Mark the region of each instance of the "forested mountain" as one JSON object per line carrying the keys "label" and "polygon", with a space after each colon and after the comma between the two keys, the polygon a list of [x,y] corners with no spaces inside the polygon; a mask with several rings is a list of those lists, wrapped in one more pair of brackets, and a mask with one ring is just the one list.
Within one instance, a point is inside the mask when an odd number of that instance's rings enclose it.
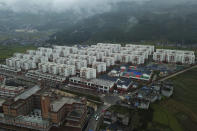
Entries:
{"label": "forested mountain", "polygon": [[44,31],[52,29],[56,29],[58,30],[64,27],[65,28],[68,26],[73,25],[73,21],[76,20],[76,17],[74,13],[70,12],[57,13],[53,12],[47,13],[49,12],[42,12],[34,14],[35,13],[28,13],[24,12],[20,13],[11,11],[0,11],[0,31],[4,32],[8,30],[12,30],[17,29],[24,28],[28,26],[30,26],[39,30],[41,31],[45,30]]}
{"label": "forested mountain", "polygon": [[[87,6],[77,7],[73,6],[68,9],[59,12],[53,11],[57,8],[52,8],[52,10],[46,5],[44,9],[33,5],[30,9],[28,9],[17,8],[23,11],[17,11],[6,8],[6,4],[0,2],[0,40],[20,39],[17,35],[16,29],[35,29],[46,34],[45,36],[51,35],[50,39],[48,42],[52,44],[70,44],[85,43],[108,42],[122,42],[147,41],[158,41],[178,43],[197,43],[197,0],[116,0],[116,2],[106,2],[111,5],[103,6],[105,5],[104,1],[111,1],[109,0],[103,0],[99,3],[100,7],[97,7],[89,2]],[[88,5],[92,5],[92,7],[88,9]]]}
{"label": "forested mountain", "polygon": [[111,10],[107,12],[95,15],[79,21],[71,26],[65,28],[52,36],[49,42],[53,43],[66,44],[80,43],[93,42],[128,42],[145,40],[156,41],[160,40],[165,41],[177,42],[192,43],[197,43],[197,2],[193,1],[183,1],[183,2],[175,0],[153,0],[144,3],[130,2],[120,2],[113,5]]}

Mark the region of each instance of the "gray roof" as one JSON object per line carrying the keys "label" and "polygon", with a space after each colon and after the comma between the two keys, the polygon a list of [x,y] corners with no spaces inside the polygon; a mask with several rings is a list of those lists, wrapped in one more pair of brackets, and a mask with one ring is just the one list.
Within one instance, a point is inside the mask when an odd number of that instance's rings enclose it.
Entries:
{"label": "gray roof", "polygon": [[87,80],[83,78],[77,77],[71,77],[70,79],[78,81],[83,81],[89,83],[98,85],[103,86],[109,87],[113,86],[115,82],[109,80],[99,79],[93,79]]}
{"label": "gray roof", "polygon": [[40,87],[36,85],[36,86],[33,87],[24,92],[18,96],[14,99],[16,101],[20,99],[23,99],[24,100],[31,96],[41,89]]}
{"label": "gray roof", "polygon": [[52,109],[50,109],[54,112],[55,112],[59,111],[65,104],[73,104],[73,103],[78,101],[72,98],[64,97],[63,97],[60,99],[56,100],[51,103]]}

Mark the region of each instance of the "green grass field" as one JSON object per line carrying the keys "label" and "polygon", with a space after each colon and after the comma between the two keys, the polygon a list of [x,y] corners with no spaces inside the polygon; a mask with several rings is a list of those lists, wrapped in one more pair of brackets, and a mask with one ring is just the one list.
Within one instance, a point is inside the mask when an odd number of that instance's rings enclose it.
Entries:
{"label": "green grass field", "polygon": [[151,123],[149,125],[148,129],[151,130],[161,130],[178,131],[183,131],[183,128],[176,118],[176,116],[172,115],[174,114],[170,112],[170,111],[160,104],[156,103],[157,104],[153,104],[152,107],[154,111],[153,115],[153,119]]}
{"label": "green grass field", "polygon": [[29,46],[16,45],[14,46],[0,46],[0,61],[2,61],[6,59],[7,58],[11,57],[13,54],[17,52],[22,53],[26,52],[26,50],[31,49],[36,49],[36,47],[32,46],[27,45]]}
{"label": "green grass field", "polygon": [[114,105],[112,106],[107,110],[113,111],[117,113],[123,114],[127,114],[130,113],[131,110],[125,107],[123,107],[118,105]]}
{"label": "green grass field", "polygon": [[176,131],[196,131],[197,129],[197,78],[197,68],[194,69],[186,72],[175,77],[171,79],[173,82],[175,87],[174,94],[171,99],[166,99],[160,102],[152,104],[151,107],[154,110],[153,115],[153,119],[148,125],[147,130],[159,130],[164,131],[162,130],[169,131],[167,130]]}
{"label": "green grass field", "polygon": [[197,68],[194,69],[186,72],[185,73],[175,77],[172,79],[175,86],[175,92],[173,98],[176,101],[188,108],[192,110],[190,111],[193,112],[196,116],[197,114]]}

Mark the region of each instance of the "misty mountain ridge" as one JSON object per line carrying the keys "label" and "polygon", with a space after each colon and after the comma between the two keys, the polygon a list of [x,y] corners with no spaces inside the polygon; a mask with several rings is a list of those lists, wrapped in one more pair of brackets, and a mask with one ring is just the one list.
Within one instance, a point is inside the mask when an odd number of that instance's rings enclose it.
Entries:
{"label": "misty mountain ridge", "polygon": [[[95,0],[94,2],[90,2],[87,0],[76,0],[72,2],[72,0],[65,1],[63,0],[46,0],[46,2],[39,0],[26,1],[22,4],[14,4],[22,0],[2,0],[0,3],[0,32],[12,32],[17,29],[29,28],[36,29],[39,31],[44,31],[53,30],[58,32],[53,34],[48,42],[55,44],[67,44],[93,42],[125,42],[140,41],[144,40],[149,41],[165,41],[189,43],[197,43],[197,1],[195,0],[129,0]],[[24,6],[27,8],[20,8]]]}
{"label": "misty mountain ridge", "polygon": [[[157,40],[165,41],[191,43],[197,43],[197,8],[197,2],[193,1],[180,3],[172,4],[171,3],[169,7],[169,3],[160,1],[156,2],[154,0],[145,4],[140,4],[132,2],[122,2],[113,5],[113,7],[111,11],[89,17],[78,22],[72,26],[61,31],[52,36],[51,42],[60,43],[58,44],[65,43],[71,44],[74,43],[97,42],[126,42],[146,40],[149,41],[159,41]],[[162,7],[160,3],[165,3]],[[56,39],[54,41],[54,35]]]}

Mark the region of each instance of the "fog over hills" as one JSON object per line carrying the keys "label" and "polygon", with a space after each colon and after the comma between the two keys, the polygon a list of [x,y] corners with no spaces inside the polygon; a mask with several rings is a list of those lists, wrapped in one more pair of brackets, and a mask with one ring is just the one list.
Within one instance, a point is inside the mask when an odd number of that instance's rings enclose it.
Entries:
{"label": "fog over hills", "polygon": [[54,30],[58,32],[51,36],[51,43],[66,43],[70,44],[74,43],[92,41],[94,42],[99,41],[122,42],[126,42],[146,40],[150,40],[152,41],[159,40],[176,42],[193,43],[197,43],[197,1],[193,0],[121,0],[96,0],[92,1],[88,0],[0,0],[0,32],[8,31],[24,27],[28,25],[41,31]]}
{"label": "fog over hills", "polygon": [[94,1],[86,0],[0,0],[0,5],[2,5],[0,9],[3,10],[10,10],[16,12],[36,13],[47,12],[52,12],[61,13],[66,11],[71,10],[74,12],[79,14],[84,13],[89,16],[90,15],[92,15],[96,13],[102,13],[108,11],[112,8],[112,4],[114,4],[120,2],[132,2],[130,1],[142,2],[149,1],[147,0],[92,0]]}
{"label": "fog over hills", "polygon": [[131,2],[121,2],[117,4],[113,4],[112,9],[108,12],[97,14],[86,19],[80,21],[75,25],[55,34],[57,39],[51,41],[54,42],[62,43],[85,42],[89,41],[96,42],[102,41],[109,42],[126,42],[146,40],[151,41],[168,41],[178,43],[197,43],[197,38],[195,37],[197,34],[197,3],[194,1],[187,2],[183,1],[183,2],[172,1],[166,2],[153,0],[142,4]]}

